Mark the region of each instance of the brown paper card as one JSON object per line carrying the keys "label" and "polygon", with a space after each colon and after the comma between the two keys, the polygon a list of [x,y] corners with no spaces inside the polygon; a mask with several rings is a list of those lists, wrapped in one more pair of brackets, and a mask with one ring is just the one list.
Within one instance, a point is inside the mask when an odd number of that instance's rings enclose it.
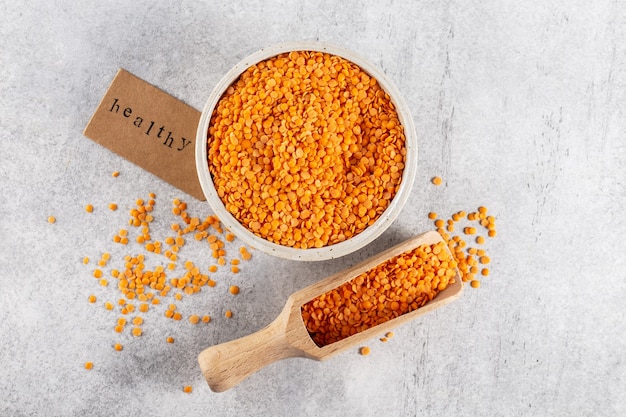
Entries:
{"label": "brown paper card", "polygon": [[170,95],[124,70],[120,68],[84,131],[84,135],[201,201],[205,199],[197,175],[195,160],[195,145],[196,131],[200,117],[200,112]]}

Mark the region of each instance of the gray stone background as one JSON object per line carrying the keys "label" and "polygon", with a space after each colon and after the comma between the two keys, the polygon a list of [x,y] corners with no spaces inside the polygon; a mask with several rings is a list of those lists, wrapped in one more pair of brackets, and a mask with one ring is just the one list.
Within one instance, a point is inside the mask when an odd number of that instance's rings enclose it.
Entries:
{"label": "gray stone background", "polygon": [[[618,416],[626,414],[626,254],[624,208],[626,201],[626,9],[621,1],[395,1],[251,1],[153,2],[0,1],[0,412],[2,416],[139,415],[246,415],[527,416]],[[214,275],[218,285],[177,303],[183,315],[205,312],[214,318],[207,326],[165,320],[162,305],[145,314],[144,335],[138,339],[112,330],[119,313],[104,310],[103,302],[120,298],[113,278],[109,287],[100,287],[90,274],[103,251],[113,255],[104,272],[123,264],[123,254],[140,252],[138,245],[115,245],[111,237],[124,225],[135,200],[156,192],[154,236],[163,239],[172,220],[171,199],[184,198],[195,216],[209,216],[211,209],[84,137],[82,132],[119,66],[126,69],[200,110],[216,82],[239,60],[265,46],[292,40],[321,40],[349,48],[382,69],[399,88],[409,105],[420,140],[418,173],[408,205],[388,231],[366,248],[338,260],[307,264],[273,258],[257,252],[237,276],[224,271]],[[227,393],[210,392],[195,361],[202,348],[255,332],[276,318],[289,294],[432,226],[426,215],[431,209],[446,217],[459,210],[473,210],[482,203],[497,217],[499,235],[486,246],[493,263],[480,289],[468,288],[457,302],[400,328],[389,342],[369,341],[373,353],[363,358],[356,348],[324,362],[295,358],[272,364]],[[212,260],[206,246],[188,244],[180,256],[205,266]],[[226,294],[231,282],[242,288],[237,298]],[[435,174],[445,179],[439,188],[428,183]],[[116,201],[121,209],[112,213],[105,206]],[[222,314],[229,307],[236,315],[228,321]],[[96,206],[91,216],[84,211],[85,203]],[[85,361],[95,362],[92,372],[82,368]],[[116,341],[125,345],[121,353],[112,349]],[[193,385],[193,394],[183,393],[183,385]],[[96,304],[86,302],[91,293],[99,297]],[[169,334],[177,339],[173,345],[164,342]],[[49,214],[57,217],[56,224],[47,224]]]}

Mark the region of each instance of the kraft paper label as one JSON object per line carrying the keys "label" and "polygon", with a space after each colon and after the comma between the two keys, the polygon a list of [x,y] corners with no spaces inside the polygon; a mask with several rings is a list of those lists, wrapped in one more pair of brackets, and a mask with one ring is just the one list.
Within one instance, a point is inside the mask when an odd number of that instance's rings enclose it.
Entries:
{"label": "kraft paper label", "polygon": [[152,85],[120,68],[84,131],[85,136],[132,162],[199,200],[205,200],[197,175],[195,160],[195,147],[196,131],[200,117],[200,112]]}

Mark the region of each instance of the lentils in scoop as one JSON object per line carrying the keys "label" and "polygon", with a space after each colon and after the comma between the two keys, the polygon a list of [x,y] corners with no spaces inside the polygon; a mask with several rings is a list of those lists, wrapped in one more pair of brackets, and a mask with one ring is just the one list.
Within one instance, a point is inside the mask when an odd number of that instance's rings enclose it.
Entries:
{"label": "lentils in scoop", "polygon": [[258,236],[278,244],[302,249],[332,245],[358,234],[374,223],[389,205],[400,185],[406,154],[405,136],[393,103],[377,81],[352,62],[340,57],[321,52],[295,51],[278,55],[250,67],[227,90],[214,109],[208,133],[208,155],[209,169],[218,194],[229,212],[243,225]]}
{"label": "lentils in scoop", "polygon": [[450,284],[455,282],[457,264],[448,251],[444,242],[429,245],[424,245],[390,259],[361,274],[342,285],[309,301],[301,307],[302,317],[310,336],[317,345],[322,347],[335,342],[422,307]]}

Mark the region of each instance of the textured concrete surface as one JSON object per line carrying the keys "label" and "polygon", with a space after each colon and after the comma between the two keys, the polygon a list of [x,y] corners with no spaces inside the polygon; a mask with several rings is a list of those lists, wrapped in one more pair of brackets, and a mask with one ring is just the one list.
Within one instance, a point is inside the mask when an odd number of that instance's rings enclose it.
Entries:
{"label": "textured concrete surface", "polygon": [[[626,202],[626,10],[618,0],[555,2],[469,1],[370,2],[236,1],[186,2],[96,2],[0,1],[0,371],[0,416],[144,415],[264,415],[513,416],[617,416],[626,414],[626,256],[624,206]],[[82,131],[119,66],[123,67],[200,110],[217,80],[243,57],[269,44],[299,39],[328,41],[351,49],[384,70],[406,97],[420,137],[419,170],[408,206],[386,234],[358,253],[333,261],[309,264],[280,260],[256,252],[236,276],[223,270],[214,276],[219,285],[176,303],[182,314],[211,314],[211,323],[197,326],[165,319],[163,313],[171,297],[145,314],[142,338],[113,332],[120,310],[106,311],[102,303],[120,298],[110,269],[123,267],[123,255],[143,252],[137,244],[117,245],[111,238],[126,224],[135,199],[157,193],[152,235],[163,240],[172,221],[171,199],[187,199],[192,215],[207,216],[210,209],[82,136]],[[485,203],[498,220],[498,237],[487,243],[492,272],[477,290],[467,287],[461,299],[437,312],[402,327],[388,343],[371,340],[372,355],[361,357],[356,348],[326,362],[292,359],[273,364],[226,393],[211,393],[198,370],[195,356],[207,346],[249,334],[270,322],[279,312],[289,294],[409,236],[433,228],[426,215],[431,209],[446,217],[459,210],[472,210]],[[212,262],[207,247],[192,241],[179,254],[205,268]],[[111,284],[104,288],[90,275],[103,251],[113,256],[104,270]],[[156,254],[145,261],[152,268],[167,262]],[[242,286],[237,298],[226,294],[231,282]],[[428,183],[433,174],[445,179],[439,188]],[[222,317],[226,308],[235,311],[232,320]],[[91,372],[82,368],[86,360],[95,363]],[[111,201],[121,208],[113,213],[106,208]],[[85,204],[94,204],[94,214],[84,212]],[[118,341],[125,346],[120,353],[111,348]],[[98,296],[95,305],[86,301],[90,293]],[[193,394],[183,393],[183,385],[192,385]],[[240,246],[233,241],[230,255]]]}

